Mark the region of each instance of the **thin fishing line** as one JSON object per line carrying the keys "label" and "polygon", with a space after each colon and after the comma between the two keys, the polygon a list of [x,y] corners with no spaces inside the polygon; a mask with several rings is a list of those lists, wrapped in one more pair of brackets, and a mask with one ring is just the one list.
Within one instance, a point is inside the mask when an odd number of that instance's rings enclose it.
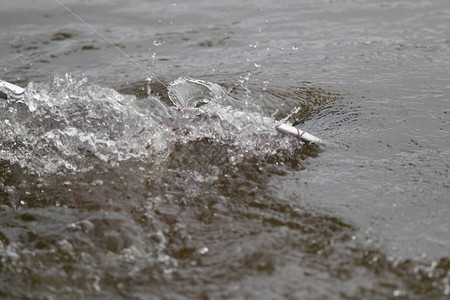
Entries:
{"label": "thin fishing line", "polygon": [[92,26],[85,21],[78,15],[58,0],[55,0],[57,3],[69,12],[74,16],[80,21],[87,26],[98,35],[111,45],[122,54],[130,60],[140,68],[146,73],[149,74],[151,79],[153,78],[166,87],[168,86],[165,84],[156,77],[144,67],[140,64],[134,59],[114,44],[107,38],[104,36]]}

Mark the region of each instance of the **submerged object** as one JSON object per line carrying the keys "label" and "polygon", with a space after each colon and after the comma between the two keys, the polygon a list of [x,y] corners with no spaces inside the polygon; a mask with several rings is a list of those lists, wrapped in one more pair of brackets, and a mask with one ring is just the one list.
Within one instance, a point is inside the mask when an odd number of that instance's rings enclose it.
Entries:
{"label": "submerged object", "polygon": [[324,146],[327,146],[327,142],[311,134],[296,127],[283,123],[282,123],[275,126],[276,130],[278,130],[278,131],[286,134],[290,134],[295,136],[300,140],[307,143],[312,143]]}
{"label": "submerged object", "polygon": [[0,97],[5,99],[9,96],[19,96],[24,93],[24,88],[18,86],[2,80],[0,78]]}

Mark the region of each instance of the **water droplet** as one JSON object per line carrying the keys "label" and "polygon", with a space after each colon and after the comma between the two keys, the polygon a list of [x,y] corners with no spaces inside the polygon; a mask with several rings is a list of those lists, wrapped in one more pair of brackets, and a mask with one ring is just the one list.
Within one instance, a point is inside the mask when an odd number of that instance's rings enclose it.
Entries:
{"label": "water droplet", "polygon": [[399,290],[395,290],[394,292],[393,290],[393,296],[396,297],[404,297],[406,296],[406,292],[404,291]]}
{"label": "water droplet", "polygon": [[206,254],[209,250],[207,247],[202,247],[204,248],[199,249],[199,253],[202,255]]}
{"label": "water droplet", "polygon": [[259,41],[256,41],[256,43],[252,44],[253,43],[249,44],[249,46],[253,48],[257,48],[259,43]]}
{"label": "water droplet", "polygon": [[97,179],[99,180],[95,180],[90,184],[93,186],[99,186],[103,185],[103,180]]}

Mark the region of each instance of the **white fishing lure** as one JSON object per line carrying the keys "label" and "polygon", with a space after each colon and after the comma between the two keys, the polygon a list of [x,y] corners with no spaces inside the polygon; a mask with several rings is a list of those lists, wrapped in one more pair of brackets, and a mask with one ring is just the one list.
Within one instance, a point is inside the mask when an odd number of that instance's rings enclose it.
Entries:
{"label": "white fishing lure", "polygon": [[276,125],[276,130],[283,133],[293,135],[297,137],[298,139],[308,143],[312,143],[324,146],[327,146],[327,142],[307,132],[290,125],[283,123]]}
{"label": "white fishing lure", "polygon": [[17,96],[22,94],[24,93],[24,89],[23,88],[0,79],[0,92],[2,92],[2,91],[6,93],[8,92],[12,93]]}

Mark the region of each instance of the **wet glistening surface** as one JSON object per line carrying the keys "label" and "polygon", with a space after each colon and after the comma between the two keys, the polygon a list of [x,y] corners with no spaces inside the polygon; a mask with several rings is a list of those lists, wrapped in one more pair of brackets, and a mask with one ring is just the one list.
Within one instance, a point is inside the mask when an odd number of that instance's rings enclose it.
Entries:
{"label": "wet glistening surface", "polygon": [[[450,294],[450,179],[450,84],[450,3],[446,1],[340,1],[231,1],[220,3],[199,0],[176,2],[133,0],[93,1],[59,0],[83,21],[55,1],[3,1],[0,5],[0,78],[26,88],[23,96],[0,99],[0,297],[7,299],[434,299],[447,299]],[[293,124],[329,142],[327,147],[309,145],[274,130],[279,121]],[[92,27],[112,43],[99,36]]]}

